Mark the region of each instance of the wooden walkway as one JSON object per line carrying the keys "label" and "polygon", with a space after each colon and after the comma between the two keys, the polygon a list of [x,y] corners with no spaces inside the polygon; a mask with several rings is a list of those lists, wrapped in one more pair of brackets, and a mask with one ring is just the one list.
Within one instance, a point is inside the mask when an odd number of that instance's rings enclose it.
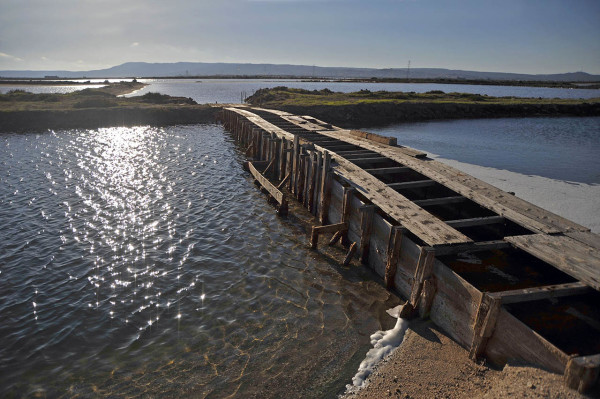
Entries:
{"label": "wooden walkway", "polygon": [[[536,206],[442,163],[429,159],[421,151],[396,145],[395,139],[364,132],[342,129],[308,116],[299,116],[280,111],[245,107],[227,107],[219,118],[255,162],[250,164],[251,172],[275,200],[287,210],[287,197],[292,196],[302,202],[323,224],[312,229],[311,246],[316,249],[319,235],[334,234],[332,244],[341,238],[349,248],[344,264],[356,255],[383,277],[386,285],[408,299],[404,314],[416,312],[429,317],[460,343],[469,348],[473,359],[483,355],[496,364],[518,358],[564,374],[567,384],[583,392],[597,382],[600,362],[600,310],[589,310],[600,304],[600,238],[586,228]],[[556,333],[539,324],[537,311],[529,310],[528,303],[534,303],[561,320],[575,317],[572,330]],[[567,334],[594,335],[581,340],[576,352],[563,340]],[[474,265],[464,261],[465,257],[478,257]]]}

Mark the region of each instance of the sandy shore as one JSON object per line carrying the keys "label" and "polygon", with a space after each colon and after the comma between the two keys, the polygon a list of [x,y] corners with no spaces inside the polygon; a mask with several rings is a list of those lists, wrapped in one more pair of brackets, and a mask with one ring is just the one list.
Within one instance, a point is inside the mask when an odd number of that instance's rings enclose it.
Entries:
{"label": "sandy shore", "polygon": [[366,386],[356,393],[344,395],[343,399],[418,398],[555,398],[573,399],[600,396],[599,389],[587,396],[582,395],[563,386],[562,376],[524,365],[507,365],[501,370],[471,361],[468,356],[468,351],[457,344],[431,322],[416,319],[411,321],[403,342],[398,349],[377,366],[373,374],[368,378]]}

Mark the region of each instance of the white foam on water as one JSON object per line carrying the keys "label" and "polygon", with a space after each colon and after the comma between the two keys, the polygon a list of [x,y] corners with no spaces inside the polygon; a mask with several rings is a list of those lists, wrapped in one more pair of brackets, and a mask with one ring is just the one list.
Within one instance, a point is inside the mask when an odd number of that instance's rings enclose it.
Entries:
{"label": "white foam on water", "polygon": [[367,378],[373,371],[378,363],[395,350],[402,343],[406,331],[408,327],[408,320],[400,318],[399,315],[402,305],[396,307],[388,310],[386,312],[397,319],[396,324],[392,329],[384,331],[378,331],[371,335],[370,338],[373,348],[368,351],[364,359],[359,366],[358,372],[352,379],[352,384],[346,385],[346,393],[356,392],[365,385]]}

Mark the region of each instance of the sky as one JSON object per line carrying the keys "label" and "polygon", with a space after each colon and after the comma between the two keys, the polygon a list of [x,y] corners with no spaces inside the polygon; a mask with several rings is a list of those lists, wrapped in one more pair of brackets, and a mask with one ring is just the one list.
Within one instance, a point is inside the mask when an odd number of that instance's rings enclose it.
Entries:
{"label": "sky", "polygon": [[291,64],[380,68],[406,68],[410,60],[410,68],[438,68],[521,73],[558,73],[582,71],[600,75],[600,0],[594,0],[238,0],[0,0],[0,70],[65,70],[82,71],[106,68],[130,61],[159,62],[226,62]]}

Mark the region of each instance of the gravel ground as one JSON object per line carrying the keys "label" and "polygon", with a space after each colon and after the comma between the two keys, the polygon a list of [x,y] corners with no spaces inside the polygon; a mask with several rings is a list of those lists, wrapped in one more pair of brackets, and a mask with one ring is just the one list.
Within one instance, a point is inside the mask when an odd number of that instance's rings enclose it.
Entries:
{"label": "gravel ground", "polygon": [[430,321],[414,320],[411,324],[400,347],[380,364],[369,378],[367,386],[356,393],[347,394],[341,399],[418,398],[487,398],[554,398],[575,399],[592,397],[600,398],[600,388],[585,397],[563,386],[562,376],[524,365],[508,364],[502,370],[494,369],[483,363],[479,364],[470,360],[467,351],[443,333]]}

